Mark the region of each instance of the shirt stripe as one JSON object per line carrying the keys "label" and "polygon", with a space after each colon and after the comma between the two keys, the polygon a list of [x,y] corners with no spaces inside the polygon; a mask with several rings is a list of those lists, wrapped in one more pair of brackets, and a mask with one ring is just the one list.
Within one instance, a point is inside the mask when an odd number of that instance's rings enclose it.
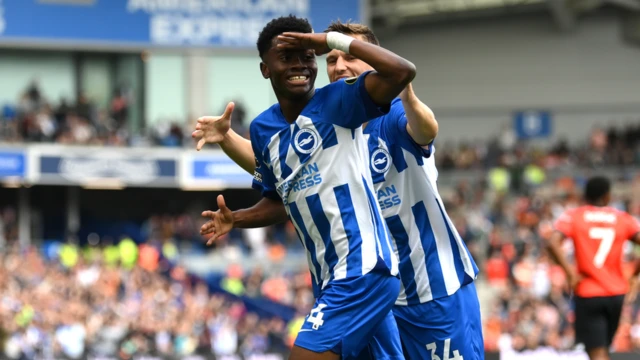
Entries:
{"label": "shirt stripe", "polygon": [[319,289],[318,285],[320,282],[322,271],[316,255],[316,248],[314,243],[307,231],[296,203],[294,202],[289,205],[289,211],[290,217],[298,235],[301,240],[306,251],[309,268],[311,273],[314,292],[314,296],[318,296]]}
{"label": "shirt stripe", "polygon": [[[443,268],[443,274],[445,270],[442,263],[441,249],[439,249],[437,236],[433,229],[430,221],[428,212],[423,202],[420,202],[412,207],[413,216],[418,227],[420,239],[425,243],[426,241],[429,245],[428,248],[425,248],[426,260],[428,264],[427,269],[433,267],[438,268]],[[427,273],[431,287],[432,297],[437,298],[443,297],[448,295],[446,287],[445,279],[438,274],[438,272],[430,272],[427,270]]]}
{"label": "shirt stripe", "polygon": [[338,206],[344,226],[345,234],[348,240],[348,261],[346,261],[346,271],[348,277],[353,277],[362,273],[362,246],[356,246],[357,243],[355,239],[361,238],[360,228],[359,228],[354,208],[353,201],[350,193],[348,183],[334,188],[334,191]]}
{"label": "shirt stripe", "polygon": [[293,172],[292,168],[286,163],[287,155],[290,148],[289,144],[291,136],[289,132],[286,131],[279,134],[278,151],[279,160],[280,168],[281,172],[280,177],[284,179],[288,178]]}
{"label": "shirt stripe", "polygon": [[[395,215],[386,219],[389,229],[398,248],[398,255],[399,259],[406,259],[410,258],[411,252],[409,241],[409,237],[401,220],[399,215]],[[416,287],[415,274],[411,262],[405,261],[401,261],[399,270],[401,274],[406,275],[401,278],[405,294],[408,304],[414,304],[419,303],[418,300]]]}

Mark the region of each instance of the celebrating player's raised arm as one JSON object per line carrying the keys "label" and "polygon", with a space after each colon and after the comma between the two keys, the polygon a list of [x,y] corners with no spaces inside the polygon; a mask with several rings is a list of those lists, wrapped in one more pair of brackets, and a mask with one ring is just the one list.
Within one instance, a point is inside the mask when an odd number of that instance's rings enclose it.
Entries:
{"label": "celebrating player's raised arm", "polygon": [[344,51],[367,63],[374,68],[375,71],[365,78],[365,86],[369,94],[374,102],[379,105],[387,105],[405,89],[409,85],[416,75],[416,69],[414,64],[394,53],[379,46],[374,45],[367,42],[361,41],[340,33],[336,33],[328,32],[327,39],[331,47]]}
{"label": "celebrating player's raised arm", "polygon": [[371,44],[337,32],[329,32],[324,34],[312,33],[284,33],[278,37],[279,47],[285,49],[306,48],[315,50],[317,55],[327,54],[332,48],[348,53],[370,65],[375,71],[369,74],[365,79],[365,89],[375,104],[382,106],[386,106],[404,90],[416,76],[416,69],[414,64],[394,53],[379,46]]}
{"label": "celebrating player's raised arm", "polygon": [[434,140],[438,133],[438,123],[432,110],[418,98],[414,92],[411,84],[410,83],[400,95],[400,98],[402,102],[407,120],[407,130],[412,139],[420,146],[427,146]]}

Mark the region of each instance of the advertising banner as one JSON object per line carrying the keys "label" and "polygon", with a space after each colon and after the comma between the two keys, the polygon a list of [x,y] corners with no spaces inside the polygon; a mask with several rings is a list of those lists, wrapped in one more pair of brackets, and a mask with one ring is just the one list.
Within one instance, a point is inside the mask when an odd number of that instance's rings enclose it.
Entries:
{"label": "advertising banner", "polygon": [[0,179],[11,178],[16,178],[21,179],[26,176],[26,156],[24,151],[20,150],[15,150],[1,149],[0,147]]}
{"label": "advertising banner", "polygon": [[179,176],[178,171],[179,167],[178,156],[169,152],[150,149],[143,150],[125,149],[75,148],[62,147],[55,149],[58,151],[44,151],[40,148],[33,152],[37,152],[38,170],[35,183],[53,185],[78,185],[90,187],[150,187],[177,187]]}
{"label": "advertising banner", "polygon": [[183,160],[184,168],[182,186],[190,188],[251,188],[252,176],[235,163],[221,151],[214,151],[205,153],[187,153]]}
{"label": "advertising banner", "polygon": [[254,48],[260,30],[271,18],[291,14],[308,18],[317,32],[323,31],[330,21],[337,19],[361,21],[361,0],[0,0],[0,43],[37,43],[148,47],[213,47]]}

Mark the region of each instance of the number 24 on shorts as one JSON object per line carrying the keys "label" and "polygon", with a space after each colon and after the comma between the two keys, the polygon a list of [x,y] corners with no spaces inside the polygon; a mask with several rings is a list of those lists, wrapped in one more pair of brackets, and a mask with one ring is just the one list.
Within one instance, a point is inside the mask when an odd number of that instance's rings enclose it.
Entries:
{"label": "number 24 on shorts", "polygon": [[450,344],[451,340],[449,339],[444,340],[443,359],[441,359],[436,353],[437,346],[435,342],[426,345],[427,350],[431,350],[431,360],[464,360],[463,356],[461,356],[458,350],[453,350],[453,357],[450,357]]}

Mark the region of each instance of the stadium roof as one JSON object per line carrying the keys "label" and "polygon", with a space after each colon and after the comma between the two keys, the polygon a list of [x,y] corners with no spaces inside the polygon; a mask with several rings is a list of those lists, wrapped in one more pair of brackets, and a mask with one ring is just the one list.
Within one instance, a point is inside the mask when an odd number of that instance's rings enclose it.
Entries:
{"label": "stadium roof", "polygon": [[496,13],[514,10],[522,10],[528,8],[541,8],[549,2],[548,0],[372,0],[372,18],[397,17],[405,19],[410,18],[420,18],[435,17],[445,15],[468,15],[479,12],[486,13]]}
{"label": "stadium roof", "polygon": [[505,15],[521,13],[545,11],[553,14],[561,28],[568,28],[572,27],[575,15],[593,10],[605,5],[611,5],[636,11],[640,10],[640,0],[371,0],[371,18],[375,24],[392,28],[402,25],[432,22],[446,20]]}

